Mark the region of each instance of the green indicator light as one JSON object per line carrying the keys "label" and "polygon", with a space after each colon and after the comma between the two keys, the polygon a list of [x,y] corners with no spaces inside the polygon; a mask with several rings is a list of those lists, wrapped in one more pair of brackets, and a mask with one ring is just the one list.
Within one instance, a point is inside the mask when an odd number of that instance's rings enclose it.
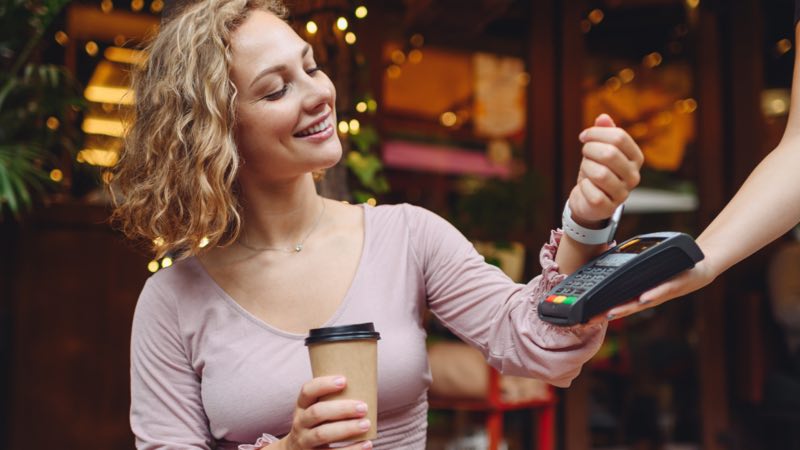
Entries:
{"label": "green indicator light", "polygon": [[577,300],[577,298],[573,296],[569,296],[564,299],[563,303],[566,304],[570,305],[575,303]]}

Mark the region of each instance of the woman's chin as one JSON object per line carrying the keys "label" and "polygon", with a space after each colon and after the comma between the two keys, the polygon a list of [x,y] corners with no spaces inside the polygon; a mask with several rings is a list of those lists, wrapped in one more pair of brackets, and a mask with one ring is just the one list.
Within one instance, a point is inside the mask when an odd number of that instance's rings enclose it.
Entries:
{"label": "woman's chin", "polygon": [[341,161],[342,157],[342,150],[340,146],[337,150],[332,150],[322,155],[320,159],[318,169],[322,170],[329,169],[337,164]]}

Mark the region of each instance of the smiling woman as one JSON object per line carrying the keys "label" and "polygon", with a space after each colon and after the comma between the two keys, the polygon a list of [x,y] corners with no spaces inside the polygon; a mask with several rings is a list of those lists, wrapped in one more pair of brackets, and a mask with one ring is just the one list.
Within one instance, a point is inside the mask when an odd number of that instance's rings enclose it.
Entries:
{"label": "smiling woman", "polygon": [[[539,378],[566,387],[599,346],[606,328],[603,321],[561,330],[539,320],[536,306],[545,293],[592,256],[606,248],[605,243],[581,243],[556,231],[540,253],[544,272],[526,284],[517,284],[484,260],[453,226],[430,212],[408,205],[372,207],[345,204],[318,196],[311,173],[335,165],[343,154],[336,135],[335,87],[316,63],[310,47],[281,19],[284,9],[278,2],[262,0],[198,0],[172,8],[148,49],[149,59],[135,75],[136,114],[111,186],[121,193],[114,217],[130,237],[151,242],[156,253],[176,255],[174,265],[151,276],[141,292],[133,322],[131,344],[131,423],[139,448],[248,449],[265,447],[290,450],[320,448],[350,440],[372,427],[363,401],[326,398],[345,389],[349,380],[337,376],[313,377],[303,340],[309,328],[372,322],[381,335],[378,357],[377,439],[352,443],[344,448],[425,449],[430,372],[427,365],[423,313],[427,308],[503,373]],[[637,183],[642,153],[632,139],[605,116],[583,134],[585,158],[570,203],[574,221],[600,228]]]}
{"label": "smiling woman", "polygon": [[332,166],[341,158],[342,146],[335,134],[335,90],[331,81],[315,62],[311,48],[283,21],[274,15],[261,11],[254,11],[233,36],[231,43],[232,62],[230,77],[237,89],[237,111],[236,140],[244,163],[239,177],[245,202],[252,204],[256,199],[249,196],[257,184],[267,181],[278,181],[292,179],[303,173]]}

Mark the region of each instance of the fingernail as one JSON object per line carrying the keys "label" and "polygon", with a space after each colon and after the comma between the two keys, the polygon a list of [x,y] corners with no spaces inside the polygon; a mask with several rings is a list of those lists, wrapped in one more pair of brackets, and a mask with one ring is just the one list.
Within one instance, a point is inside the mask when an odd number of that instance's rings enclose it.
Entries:
{"label": "fingernail", "polygon": [[585,130],[584,131],[580,133],[579,138],[580,141],[584,141],[588,132],[589,131]]}
{"label": "fingernail", "polygon": [[362,444],[362,448],[366,449],[370,449],[373,448],[372,442],[371,441],[367,441]]}
{"label": "fingernail", "polygon": [[364,403],[360,403],[356,405],[356,411],[362,413],[367,411],[367,405]]}
{"label": "fingernail", "polygon": [[336,377],[334,380],[334,384],[339,387],[341,387],[345,385],[345,378],[343,377]]}
{"label": "fingernail", "polygon": [[370,427],[370,421],[365,419],[358,422],[358,427],[363,430],[368,430]]}
{"label": "fingernail", "polygon": [[647,299],[644,299],[640,298],[639,301],[640,304],[646,304],[650,302],[652,300]]}
{"label": "fingernail", "polygon": [[615,314],[608,314],[606,317],[607,320],[609,321],[613,320],[616,316]]}

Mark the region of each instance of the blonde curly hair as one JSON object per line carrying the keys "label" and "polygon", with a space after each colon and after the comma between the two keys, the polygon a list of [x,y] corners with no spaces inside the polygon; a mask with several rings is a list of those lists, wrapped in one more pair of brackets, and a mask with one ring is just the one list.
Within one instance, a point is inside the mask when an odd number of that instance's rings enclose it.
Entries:
{"label": "blonde curly hair", "polygon": [[239,233],[241,218],[235,183],[239,162],[234,130],[237,91],[229,76],[231,61],[230,36],[253,10],[263,10],[284,18],[288,12],[280,0],[199,0],[182,4],[166,15],[158,33],[145,49],[148,55],[146,63],[132,74],[132,87],[137,96],[133,116],[120,160],[113,170],[113,181],[109,187],[115,200],[112,221],[131,239],[149,242],[157,258],[169,254],[176,258],[200,254],[207,249],[231,243]]}

